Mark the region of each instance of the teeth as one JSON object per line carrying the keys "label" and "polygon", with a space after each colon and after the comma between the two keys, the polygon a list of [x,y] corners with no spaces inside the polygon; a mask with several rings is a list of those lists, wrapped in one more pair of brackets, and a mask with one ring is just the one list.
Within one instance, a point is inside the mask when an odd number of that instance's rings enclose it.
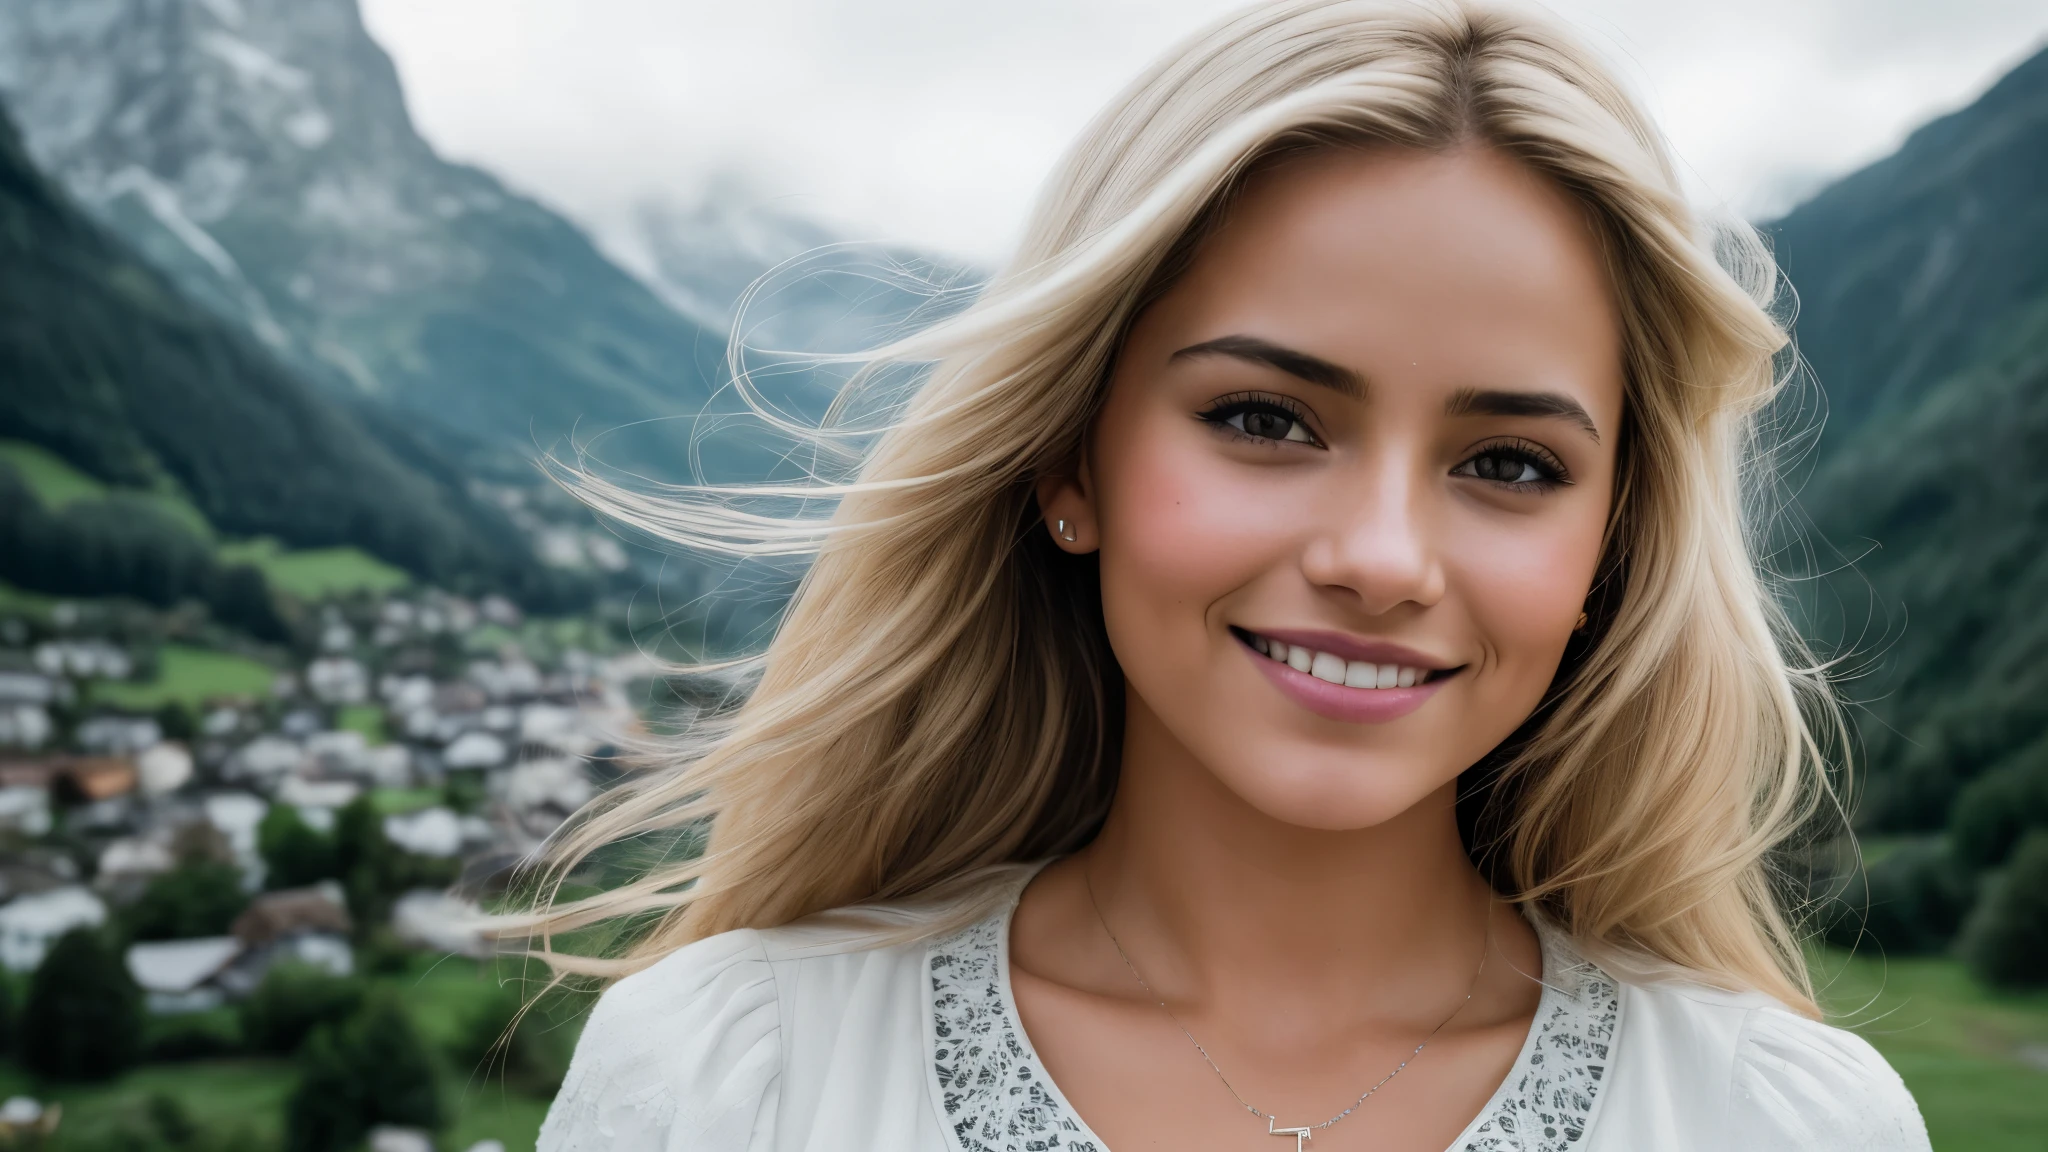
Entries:
{"label": "teeth", "polygon": [[1252,647],[1263,655],[1327,682],[1354,688],[1409,688],[1426,679],[1428,671],[1414,667],[1345,660],[1330,653],[1320,652],[1253,634]]}

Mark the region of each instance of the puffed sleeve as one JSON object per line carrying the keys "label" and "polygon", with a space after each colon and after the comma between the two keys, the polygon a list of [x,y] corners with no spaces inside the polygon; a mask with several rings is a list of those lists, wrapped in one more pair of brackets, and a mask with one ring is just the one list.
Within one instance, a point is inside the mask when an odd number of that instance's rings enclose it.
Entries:
{"label": "puffed sleeve", "polygon": [[539,1136],[537,1152],[743,1152],[768,1145],[780,1064],[779,1012],[774,978],[756,932],[738,931],[697,941],[609,988],[596,1004]]}
{"label": "puffed sleeve", "polygon": [[1867,1152],[1929,1152],[1929,1139],[1917,1105],[1899,1076],[1868,1042],[1853,1033],[1807,1019],[1775,1006],[1750,1011],[1738,1044],[1731,1088],[1730,1112],[1735,1140],[1730,1146],[1752,1152],[1837,1150]]}

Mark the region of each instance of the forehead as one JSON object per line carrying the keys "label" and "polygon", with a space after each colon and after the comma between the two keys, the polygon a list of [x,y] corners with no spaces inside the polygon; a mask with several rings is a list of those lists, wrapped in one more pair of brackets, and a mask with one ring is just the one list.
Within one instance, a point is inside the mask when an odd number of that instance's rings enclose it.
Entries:
{"label": "forehead", "polygon": [[1593,228],[1578,203],[1551,182],[1493,149],[1473,146],[1435,154],[1395,149],[1337,149],[1288,160],[1254,177],[1167,297],[1172,325],[1188,337],[1249,329],[1384,380],[1401,368],[1422,368],[1436,376],[1468,376],[1453,385],[1576,387],[1573,391],[1608,392],[1618,412],[1621,330],[1609,278]]}

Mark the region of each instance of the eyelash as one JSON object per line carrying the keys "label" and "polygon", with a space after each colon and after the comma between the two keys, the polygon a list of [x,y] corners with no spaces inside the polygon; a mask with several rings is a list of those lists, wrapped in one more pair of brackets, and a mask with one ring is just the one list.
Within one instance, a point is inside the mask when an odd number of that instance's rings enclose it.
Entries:
{"label": "eyelash", "polygon": [[1273,444],[1302,442],[1253,434],[1229,422],[1235,418],[1261,413],[1280,416],[1297,424],[1308,437],[1307,446],[1321,448],[1325,446],[1312,428],[1305,409],[1287,397],[1267,393],[1243,392],[1217,398],[1209,407],[1198,414],[1199,419],[1232,437],[1251,442]]}
{"label": "eyelash", "polygon": [[[1554,453],[1536,443],[1518,438],[1508,438],[1483,444],[1452,470],[1454,475],[1463,475],[1518,492],[1545,492],[1571,483],[1568,471]],[[1197,417],[1236,439],[1257,443],[1278,444],[1291,441],[1253,434],[1231,423],[1232,419],[1256,413],[1281,416],[1296,423],[1310,439],[1306,443],[1319,448],[1325,446],[1311,428],[1305,410],[1287,397],[1267,393],[1245,392],[1219,397]],[[1538,479],[1519,481],[1499,480],[1463,470],[1485,457],[1501,458],[1532,466],[1540,474]]]}
{"label": "eyelash", "polygon": [[[1467,476],[1517,492],[1544,492],[1572,483],[1568,471],[1560,460],[1550,451],[1535,443],[1517,438],[1509,438],[1484,444],[1453,469],[1453,474]],[[1511,481],[1481,476],[1475,471],[1469,472],[1463,470],[1485,457],[1501,458],[1532,466],[1541,474],[1537,480]]]}

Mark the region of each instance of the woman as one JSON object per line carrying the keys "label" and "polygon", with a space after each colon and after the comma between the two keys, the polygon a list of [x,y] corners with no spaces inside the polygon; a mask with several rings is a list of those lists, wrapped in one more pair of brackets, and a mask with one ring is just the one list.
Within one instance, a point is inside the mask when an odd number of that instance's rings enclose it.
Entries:
{"label": "woman", "polygon": [[[1786,336],[1766,312],[1774,271],[1751,232],[1707,233],[1688,211],[1652,126],[1587,53],[1542,22],[1457,1],[1289,0],[1234,16],[1179,47],[1098,118],[1051,181],[1015,263],[969,311],[883,353],[881,364],[930,363],[930,374],[846,484],[692,492],[613,507],[687,545],[744,554],[817,550],[747,700],[565,837],[562,860],[653,830],[710,829],[702,857],[655,866],[637,883],[535,915],[544,933],[628,922],[635,942],[606,963],[549,953],[564,969],[613,975],[542,1136],[543,1149],[1281,1149],[1627,1149],[1926,1148],[1920,1117],[1898,1078],[1863,1041],[1818,1022],[1797,938],[1772,889],[1767,854],[1830,796],[1807,715],[1831,715],[1747,550],[1746,485],[1762,471],[1750,437]],[[838,498],[830,522],[777,519],[734,503],[777,494]]]}

